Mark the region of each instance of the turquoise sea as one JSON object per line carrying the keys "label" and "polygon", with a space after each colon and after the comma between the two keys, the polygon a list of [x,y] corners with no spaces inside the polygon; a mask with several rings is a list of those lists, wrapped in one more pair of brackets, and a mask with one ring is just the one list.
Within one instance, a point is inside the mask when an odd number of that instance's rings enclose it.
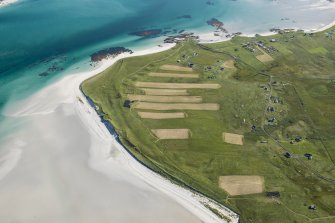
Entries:
{"label": "turquoise sea", "polygon": [[[212,18],[217,18],[225,23],[225,27],[231,32],[255,33],[266,32],[272,27],[293,28],[318,28],[335,20],[335,3],[324,0],[209,0],[72,0],[19,0],[14,4],[0,9],[0,114],[5,105],[28,96],[64,75],[82,70],[93,69],[89,64],[89,55],[104,48],[120,46],[136,49],[162,43],[163,38],[142,38],[128,35],[132,32],[147,29],[160,29],[180,31],[212,32],[214,28],[207,25],[206,21]],[[192,18],[177,18],[184,15],[190,15]],[[0,121],[6,118],[0,115]]]}

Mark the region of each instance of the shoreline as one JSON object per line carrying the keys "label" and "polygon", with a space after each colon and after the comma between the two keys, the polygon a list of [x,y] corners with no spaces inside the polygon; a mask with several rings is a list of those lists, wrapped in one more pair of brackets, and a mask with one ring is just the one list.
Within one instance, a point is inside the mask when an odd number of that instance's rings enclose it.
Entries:
{"label": "shoreline", "polygon": [[19,0],[3,0],[5,1],[0,1],[0,8],[3,7],[7,6],[14,3],[18,1]]}
{"label": "shoreline", "polygon": [[[206,44],[223,42],[231,40],[233,37],[226,37],[224,36],[229,33],[225,33],[224,32],[223,36],[214,36],[215,30],[211,32],[198,32],[194,31],[196,36],[197,34],[200,38],[199,39],[200,43]],[[304,32],[311,33],[315,33],[324,31],[330,28],[335,26],[335,20],[328,24],[324,24],[319,28],[314,28],[304,29]],[[265,32],[256,33],[242,34],[238,36],[245,37],[253,37],[257,34],[261,36],[270,36],[278,34],[279,33],[268,31],[263,31]],[[296,32],[300,29],[299,28],[289,28]]]}
{"label": "shoreline", "polygon": [[[125,165],[134,172],[143,180],[164,193],[179,203],[200,219],[206,222],[222,222],[222,220],[203,205],[203,202],[208,203],[234,219],[232,222],[238,222],[238,216],[232,211],[221,205],[221,206],[207,198],[198,195],[189,190],[170,182],[169,180],[148,169],[132,157],[127,151],[116,139],[112,137],[96,112],[85,99],[83,103],[78,101],[78,97],[81,98],[85,97],[80,88],[81,82],[106,70],[119,60],[129,57],[141,56],[165,51],[176,45],[174,44],[161,44],[163,47],[155,47],[144,50],[136,51],[132,54],[125,53],[113,58],[107,60],[103,60],[97,68],[91,71],[77,73],[63,77],[52,84],[44,88],[25,100],[6,111],[9,116],[29,116],[41,114],[48,114],[54,112],[61,104],[72,104],[75,106],[76,114],[82,121],[91,135],[102,139],[115,145],[123,156],[122,165]],[[332,27],[335,23],[335,21],[315,31],[313,32],[320,32]],[[107,174],[111,170],[106,166],[103,165],[99,171]],[[57,91],[56,97],[50,100],[49,93]],[[93,153],[100,154],[99,148],[95,148]],[[227,38],[216,42],[226,41],[231,40]],[[266,33],[273,36],[277,33]],[[49,103],[42,103],[45,99]],[[98,162],[92,165],[100,165]],[[206,43],[216,43],[214,41]],[[246,37],[254,36],[251,34]],[[10,111],[14,108],[14,112]]]}
{"label": "shoreline", "polygon": [[[91,136],[103,141],[107,144],[117,147],[119,153],[122,154],[122,158],[117,158],[119,162],[145,182],[168,196],[177,202],[201,220],[207,223],[214,223],[225,222],[204,205],[205,204],[218,210],[230,219],[232,223],[237,223],[239,218],[237,214],[220,204],[199,194],[197,194],[174,183],[144,166],[128,153],[127,149],[124,148],[108,130],[101,120],[99,116],[86,99],[85,95],[80,91],[80,86],[83,81],[100,73],[112,66],[115,62],[128,57],[141,56],[161,52],[169,49],[175,46],[175,44],[162,44],[161,47],[157,46],[149,49],[134,52],[133,54],[125,53],[117,56],[117,57],[102,61],[100,66],[96,69],[91,71],[78,73],[64,77],[43,89],[28,99],[6,109],[5,114],[9,116],[22,117],[48,114],[52,113],[60,106],[64,104],[70,104],[74,105],[75,113],[83,123]],[[108,167],[110,160],[110,151],[101,151],[104,150],[94,145],[90,153],[93,158],[105,155],[104,160],[90,161],[90,165],[92,169],[96,169],[100,172],[109,175],[113,169]]]}

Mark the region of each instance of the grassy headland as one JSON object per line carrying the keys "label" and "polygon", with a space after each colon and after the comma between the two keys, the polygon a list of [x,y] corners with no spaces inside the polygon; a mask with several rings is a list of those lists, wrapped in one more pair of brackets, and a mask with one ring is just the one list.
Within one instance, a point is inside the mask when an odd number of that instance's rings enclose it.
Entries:
{"label": "grassy headland", "polygon": [[[323,32],[312,34],[301,32],[285,32],[273,36],[248,38],[244,37],[235,37],[230,41],[212,44],[199,44],[191,40],[184,41],[172,49],[164,52],[145,56],[122,59],[102,73],[82,83],[82,91],[92,99],[106,119],[114,125],[122,142],[132,154],[151,168],[172,179],[193,188],[231,208],[241,215],[241,222],[308,222],[314,220],[318,222],[333,222],[335,214],[335,52],[335,27]],[[189,96],[200,96],[203,103],[218,104],[219,110],[169,110],[137,109],[138,101],[130,101],[130,109],[125,101],[129,100],[129,95],[146,95],[145,89],[138,87],[138,82],[220,84],[219,88],[208,89],[191,88],[186,91]],[[231,196],[219,186],[219,177],[231,175],[251,175],[264,176],[264,193],[235,196]],[[153,133],[153,129],[188,129],[190,133],[188,139],[168,139],[160,140]],[[144,112],[159,113],[183,112],[185,117],[170,119],[144,119],[139,116],[138,111]],[[222,133],[231,133],[243,135],[243,145],[228,144],[223,140]],[[173,71],[161,68],[166,64],[187,67],[192,65],[193,71]],[[268,198],[265,192],[280,192],[280,198]],[[151,97],[152,103],[168,99],[159,97]],[[188,74],[199,74],[199,78],[184,78]],[[308,153],[313,155],[311,161],[304,155]],[[309,205],[316,205],[317,210],[310,210]],[[184,74],[178,78],[169,73]],[[173,101],[175,96],[167,96]],[[289,151],[288,157],[283,156]]]}

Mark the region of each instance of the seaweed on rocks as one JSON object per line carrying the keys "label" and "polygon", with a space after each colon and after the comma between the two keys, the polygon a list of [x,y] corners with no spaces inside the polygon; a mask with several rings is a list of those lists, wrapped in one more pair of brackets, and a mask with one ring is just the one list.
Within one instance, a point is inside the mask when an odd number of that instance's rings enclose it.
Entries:
{"label": "seaweed on rocks", "polygon": [[102,59],[107,59],[112,57],[112,58],[117,56],[121,54],[126,52],[132,54],[133,52],[133,51],[124,47],[111,47],[113,48],[109,48],[101,50],[95,53],[91,54],[91,61],[94,62],[98,62],[104,60]]}

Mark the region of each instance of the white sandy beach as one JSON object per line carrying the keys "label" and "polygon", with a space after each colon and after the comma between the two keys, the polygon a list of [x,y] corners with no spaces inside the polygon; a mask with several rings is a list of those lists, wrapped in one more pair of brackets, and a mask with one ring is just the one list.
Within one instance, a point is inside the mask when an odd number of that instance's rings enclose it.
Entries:
{"label": "white sandy beach", "polygon": [[[124,149],[109,133],[94,110],[90,107],[79,89],[80,82],[103,71],[119,59],[130,56],[129,54],[123,54],[114,59],[104,61],[100,67],[93,71],[69,75],[40,91],[28,99],[6,109],[6,115],[13,117],[27,119],[27,127],[23,127],[13,136],[8,136],[2,151],[5,155],[0,170],[0,219],[8,219],[14,222],[131,222],[209,222],[225,222],[204,206],[204,202],[218,209],[234,222],[238,222],[238,216],[231,211],[172,183],[143,166],[131,157]],[[166,50],[174,45],[165,45],[134,53],[131,57]],[[83,103],[79,102],[78,97],[82,99]]]}

